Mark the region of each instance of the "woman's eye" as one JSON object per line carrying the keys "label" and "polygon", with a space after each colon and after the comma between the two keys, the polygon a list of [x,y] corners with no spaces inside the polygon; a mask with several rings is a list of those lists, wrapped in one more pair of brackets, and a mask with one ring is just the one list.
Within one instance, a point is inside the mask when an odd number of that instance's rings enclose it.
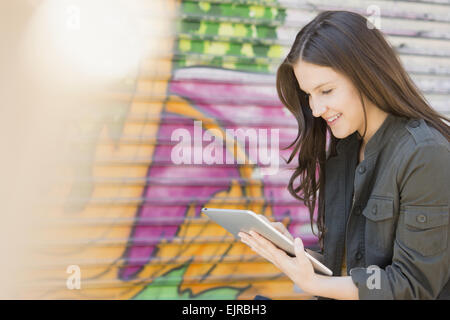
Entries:
{"label": "woman's eye", "polygon": [[322,91],[322,94],[328,94],[333,90],[331,89],[330,89],[326,91]]}

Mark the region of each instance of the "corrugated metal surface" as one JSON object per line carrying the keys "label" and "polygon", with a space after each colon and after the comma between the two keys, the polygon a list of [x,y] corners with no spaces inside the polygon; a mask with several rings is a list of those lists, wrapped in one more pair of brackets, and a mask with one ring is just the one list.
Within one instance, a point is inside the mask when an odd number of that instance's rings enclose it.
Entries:
{"label": "corrugated metal surface", "polygon": [[[174,34],[160,39],[161,56],[143,60],[137,74],[106,97],[110,102],[99,119],[82,119],[73,134],[73,152],[84,157],[74,157],[78,170],[72,173],[73,182],[59,191],[65,196],[64,210],[56,209],[52,236],[58,236],[61,241],[42,244],[39,253],[52,258],[53,263],[41,266],[38,277],[56,286],[43,294],[36,288],[36,297],[43,298],[175,299],[198,298],[247,299],[259,293],[274,298],[311,298],[294,292],[292,282],[275,268],[199,214],[203,206],[249,209],[286,223],[293,235],[303,237],[306,246],[316,247],[316,239],[311,233],[307,209],[289,195],[286,188],[291,173],[280,158],[280,171],[274,175],[262,176],[257,166],[234,164],[174,164],[171,153],[177,142],[171,139],[173,131],[183,128],[194,137],[194,121],[201,121],[204,129],[267,129],[268,133],[279,130],[279,149],[294,141],[296,131],[295,119],[285,111],[276,96],[274,74],[298,30],[317,15],[321,9],[347,9],[367,15],[366,8],[373,4],[381,8],[381,27],[390,42],[400,54],[406,68],[434,107],[446,114],[450,114],[450,3],[446,1],[317,1],[166,1],[167,9],[174,22]],[[79,265],[81,272],[81,290],[69,290],[66,286],[68,265]],[[249,150],[240,146],[233,159],[244,159]],[[280,156],[288,158],[290,150],[280,150]]]}

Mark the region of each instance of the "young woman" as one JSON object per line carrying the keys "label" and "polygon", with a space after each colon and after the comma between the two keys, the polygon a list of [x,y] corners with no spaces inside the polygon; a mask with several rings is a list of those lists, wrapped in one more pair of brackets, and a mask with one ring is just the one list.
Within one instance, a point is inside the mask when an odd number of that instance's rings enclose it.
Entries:
{"label": "young woman", "polygon": [[[302,241],[295,238],[296,257],[291,257],[256,233],[240,233],[241,240],[280,269],[302,290],[320,298],[343,299],[450,299],[449,195],[450,185],[450,135],[448,119],[431,108],[405,71],[398,57],[379,31],[361,15],[346,11],[327,11],[321,13],[298,33],[288,55],[279,68],[277,74],[277,89],[280,100],[297,119],[299,127],[294,150],[289,159],[288,164],[298,152],[298,165],[288,184],[289,192],[309,208],[312,228],[317,193],[318,197],[317,228],[321,251],[315,255],[334,272],[332,277],[316,274],[310,262],[305,256]],[[279,223],[273,224],[292,238],[288,231]],[[301,178],[298,186],[294,188],[294,180]]]}

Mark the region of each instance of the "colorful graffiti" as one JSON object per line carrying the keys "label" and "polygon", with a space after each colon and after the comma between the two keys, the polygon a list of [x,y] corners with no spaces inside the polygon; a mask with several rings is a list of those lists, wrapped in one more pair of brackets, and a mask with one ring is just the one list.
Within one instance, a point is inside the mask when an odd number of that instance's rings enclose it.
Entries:
{"label": "colorful graffiti", "polygon": [[[62,280],[59,288],[48,291],[39,298],[112,299],[251,299],[257,293],[277,299],[308,299],[312,297],[294,291],[292,282],[277,269],[199,213],[202,207],[249,209],[286,224],[293,235],[301,237],[307,247],[316,249],[317,239],[311,232],[308,209],[290,195],[286,188],[293,166],[284,164],[292,149],[281,150],[295,139],[297,132],[295,120],[280,103],[275,92],[274,73],[280,61],[286,54],[287,46],[279,44],[293,36],[286,33],[287,11],[277,0],[258,3],[254,1],[167,1],[168,6],[179,19],[175,22],[176,38],[161,40],[161,46],[168,48],[169,57],[146,59],[133,76],[137,80],[129,84],[126,98],[113,97],[100,122],[77,129],[89,141],[77,147],[91,156],[73,174],[74,182],[60,193],[66,194],[65,215],[74,218],[59,230],[61,237],[70,232],[77,240],[48,248],[47,253],[61,258],[57,273],[59,279],[68,278],[64,268],[69,264],[79,265],[82,271],[82,290],[67,290]],[[175,165],[170,158],[174,144],[170,137],[174,130],[182,128],[194,135],[193,121],[201,121],[204,129],[212,129],[224,134],[225,129],[252,128],[280,129],[280,172],[275,175],[261,175],[260,164],[248,165],[249,145],[223,150],[236,159],[246,160],[248,164],[220,165]],[[42,272],[42,277],[55,278],[55,266]],[[312,12],[301,19],[308,20],[314,16]]]}

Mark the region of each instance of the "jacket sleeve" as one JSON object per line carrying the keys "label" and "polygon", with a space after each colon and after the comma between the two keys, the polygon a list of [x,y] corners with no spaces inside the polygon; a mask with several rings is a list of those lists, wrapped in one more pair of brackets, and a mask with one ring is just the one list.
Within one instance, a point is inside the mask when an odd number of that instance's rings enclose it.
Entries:
{"label": "jacket sleeve", "polygon": [[379,268],[354,268],[350,270],[350,276],[358,288],[360,299],[436,299],[450,277],[449,195],[450,185],[450,152],[448,144],[434,144],[417,146],[404,157],[400,164],[397,174],[397,182],[400,199],[400,209],[393,248],[393,255],[392,264],[387,266],[384,270]]}

